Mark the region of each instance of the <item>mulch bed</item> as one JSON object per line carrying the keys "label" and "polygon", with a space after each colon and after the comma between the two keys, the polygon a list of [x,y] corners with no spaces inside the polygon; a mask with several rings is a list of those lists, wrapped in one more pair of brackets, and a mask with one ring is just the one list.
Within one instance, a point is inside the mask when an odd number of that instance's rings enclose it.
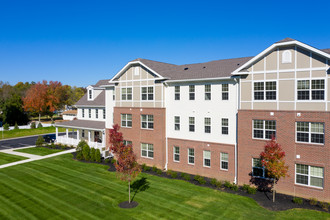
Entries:
{"label": "mulch bed", "polygon": [[[294,197],[286,194],[276,193],[275,203],[272,200],[272,192],[268,191],[257,191],[256,194],[249,194],[240,188],[236,191],[224,187],[218,188],[210,184],[211,178],[204,177],[206,183],[202,185],[197,182],[197,181],[193,179],[195,175],[190,175],[190,181],[185,180],[181,177],[181,173],[177,172],[178,175],[175,179],[178,179],[186,181],[199,186],[206,187],[224,192],[233,194],[243,196],[249,197],[253,199],[261,206],[269,210],[274,211],[282,211],[297,208],[309,209],[314,210],[328,212],[329,214],[330,210],[326,210],[318,205],[311,205],[307,199],[303,199],[303,204],[297,204],[292,201]],[[174,179],[165,172],[158,174],[151,169],[147,171],[142,169],[142,172],[152,175],[170,179]],[[102,159],[102,162],[98,163],[99,162],[93,162],[78,160],[86,163],[96,163],[104,165],[108,165],[109,167],[108,171],[115,172],[116,170],[115,166],[111,163],[107,162]],[[137,204],[133,207],[121,207],[126,205],[123,204],[129,202],[127,201],[119,204],[120,208],[133,208],[137,206]],[[75,160],[77,160],[75,151],[73,154]],[[135,202],[136,201],[132,201],[131,204]]]}
{"label": "mulch bed", "polygon": [[51,145],[43,145],[42,147],[50,149],[67,150],[72,149],[74,148],[64,146],[60,146],[55,144]]}
{"label": "mulch bed", "polygon": [[123,201],[125,202],[121,202],[118,206],[121,208],[134,208],[139,205],[138,204],[136,201],[131,201],[130,203],[127,201]]}

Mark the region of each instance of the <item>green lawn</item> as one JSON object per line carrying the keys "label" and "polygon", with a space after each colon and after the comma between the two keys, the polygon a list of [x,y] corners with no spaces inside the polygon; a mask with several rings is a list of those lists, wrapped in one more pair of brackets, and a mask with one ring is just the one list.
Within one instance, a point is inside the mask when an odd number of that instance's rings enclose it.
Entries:
{"label": "green lawn", "polygon": [[33,148],[29,148],[14,150],[15,151],[25,153],[37,155],[43,156],[59,152],[64,151],[60,149],[51,149],[43,147],[31,147]]}
{"label": "green lawn", "polygon": [[[34,135],[50,133],[55,133],[55,127],[42,127],[44,128],[28,129],[20,129],[7,131],[3,131],[3,139],[5,139],[19,137]],[[66,130],[63,128],[59,128],[59,132],[63,132]],[[2,138],[2,130],[0,133],[0,141]]]}
{"label": "green lawn", "polygon": [[277,212],[270,211],[259,206],[253,199],[226,193],[195,185],[179,180],[173,180],[141,173],[140,177],[146,177],[150,183],[150,187],[147,191],[138,193],[135,199],[139,204],[135,209],[122,209],[118,207],[119,203],[127,200],[127,184],[117,179],[115,174],[107,171],[108,167],[103,165],[85,163],[72,160],[72,154],[67,154],[51,158],[32,162],[3,169],[0,169],[0,219],[47,219],[51,218],[58,219],[268,219],[330,219],[330,214],[323,212],[299,209]]}
{"label": "green lawn", "polygon": [[8,154],[0,152],[0,165],[1,165],[14,162],[26,159],[29,159],[24,157]]}

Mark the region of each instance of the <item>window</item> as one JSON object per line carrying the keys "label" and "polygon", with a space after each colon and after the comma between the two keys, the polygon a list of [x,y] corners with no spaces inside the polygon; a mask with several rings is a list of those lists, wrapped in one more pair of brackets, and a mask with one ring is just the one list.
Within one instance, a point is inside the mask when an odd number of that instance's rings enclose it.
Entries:
{"label": "window", "polygon": [[132,126],[132,115],[130,114],[121,114],[121,126],[124,127],[131,128]]}
{"label": "window", "polygon": [[[297,83],[297,99],[300,100],[324,100],[325,80],[298,80]],[[310,85],[311,83],[311,87]]]}
{"label": "window", "polygon": [[324,143],[324,123],[310,122],[296,122],[296,130],[297,142],[315,143],[322,144]]}
{"label": "window", "polygon": [[175,100],[180,100],[180,86],[175,86]]}
{"label": "window", "polygon": [[132,141],[123,140],[123,143],[126,147],[128,145],[132,145]]}
{"label": "window", "polygon": [[224,170],[228,170],[228,153],[220,153],[220,169]]}
{"label": "window", "polygon": [[135,76],[139,76],[140,72],[140,68],[139,67],[135,67],[134,70],[134,74]]}
{"label": "window", "polygon": [[153,115],[141,115],[141,128],[146,129],[153,129],[154,127],[154,122]]}
{"label": "window", "polygon": [[282,63],[291,63],[292,62],[292,58],[291,51],[287,50],[285,50],[282,54]]}
{"label": "window", "polygon": [[296,164],[296,182],[297,184],[301,184],[309,186],[311,186],[323,188],[324,170],[324,168],[315,166],[304,165],[300,164]]}
{"label": "window", "polygon": [[270,120],[253,120],[253,138],[260,139],[271,139],[272,137],[276,137],[276,121]]}
{"label": "window", "polygon": [[195,85],[189,85],[189,100],[195,100]]}
{"label": "window", "polygon": [[266,178],[267,173],[265,168],[262,166],[261,161],[259,158],[252,158],[252,176],[257,177]]}
{"label": "window", "polygon": [[205,85],[205,100],[211,100],[211,85]]}
{"label": "window", "polygon": [[88,93],[89,96],[88,97],[90,101],[92,98],[92,90],[90,89],[89,88]]}
{"label": "window", "polygon": [[276,100],[276,81],[272,81],[268,82],[255,82],[254,85],[254,100]]}
{"label": "window", "polygon": [[98,118],[98,109],[95,109],[95,116],[97,120]]}
{"label": "window", "polygon": [[210,167],[211,157],[211,152],[209,151],[203,151],[203,166],[206,167]]}
{"label": "window", "polygon": [[107,110],[103,109],[103,119],[106,119],[106,111]]}
{"label": "window", "polygon": [[142,95],[141,99],[144,100],[153,100],[154,95],[153,92],[153,87],[141,87],[141,97]]}
{"label": "window", "polygon": [[132,88],[121,88],[121,94],[122,100],[132,100]]}
{"label": "window", "polygon": [[154,157],[153,144],[151,144],[141,143],[141,156],[144,157],[148,158],[152,158]]}
{"label": "window", "polygon": [[82,118],[86,117],[85,116],[85,111],[84,110],[86,109],[82,109]]}
{"label": "window", "polygon": [[228,135],[229,131],[229,128],[228,125],[229,127],[228,123],[229,125],[228,120],[227,118],[222,118],[222,134],[227,135]]}
{"label": "window", "polygon": [[180,130],[180,116],[176,116],[174,117],[174,121],[175,127],[174,125],[175,129],[176,130]]}
{"label": "window", "polygon": [[82,131],[81,135],[83,139],[85,136],[85,130],[82,130]]}
{"label": "window", "polygon": [[173,159],[175,162],[179,162],[180,160],[180,148],[176,146],[174,146],[173,151]]}
{"label": "window", "polygon": [[211,118],[206,118],[208,117],[204,118],[205,133],[211,133]]}
{"label": "window", "polygon": [[89,114],[89,118],[91,118],[91,109],[88,109]]}
{"label": "window", "polygon": [[195,117],[189,117],[189,130],[190,132],[194,132],[195,130]]}
{"label": "window", "polygon": [[222,84],[222,100],[229,100],[229,85],[227,84]]}
{"label": "window", "polygon": [[192,148],[188,148],[188,164],[194,164],[194,149]]}

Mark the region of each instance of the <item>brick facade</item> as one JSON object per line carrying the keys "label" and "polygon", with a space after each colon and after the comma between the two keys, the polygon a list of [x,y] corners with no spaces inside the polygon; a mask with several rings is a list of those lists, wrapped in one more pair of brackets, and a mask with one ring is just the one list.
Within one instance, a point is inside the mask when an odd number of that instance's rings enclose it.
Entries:
{"label": "brick facade", "polygon": [[[330,135],[330,112],[318,112],[296,111],[274,111],[252,110],[239,110],[238,117],[238,184],[250,183],[252,167],[252,158],[257,158],[264,148],[266,141],[252,138],[252,121],[256,119],[265,120],[276,120],[276,139],[281,145],[286,154],[286,163],[289,167],[289,177],[280,180],[276,187],[278,192],[308,198],[312,197],[321,200],[330,201],[330,143],[329,139]],[[325,144],[314,144],[296,143],[296,121],[311,122],[323,122],[325,125]],[[324,168],[324,178],[323,189],[295,184],[295,164],[300,164],[318,166]],[[270,112],[274,113],[273,117]],[[301,113],[299,117],[297,113]]]}

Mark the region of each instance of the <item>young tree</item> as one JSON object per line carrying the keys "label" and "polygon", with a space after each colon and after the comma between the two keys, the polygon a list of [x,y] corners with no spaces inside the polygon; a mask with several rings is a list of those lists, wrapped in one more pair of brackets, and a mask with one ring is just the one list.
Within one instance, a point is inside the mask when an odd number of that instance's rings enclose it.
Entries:
{"label": "young tree", "polygon": [[122,133],[118,131],[120,128],[117,124],[113,126],[113,129],[110,129],[110,149],[115,156],[117,160],[115,164],[117,175],[121,180],[128,182],[129,200],[128,200],[130,204],[131,200],[130,191],[131,181],[132,181],[138,176],[141,171],[139,164],[137,163],[135,154],[134,154],[132,145],[124,145],[123,142],[123,138]]}
{"label": "young tree", "polygon": [[264,152],[261,152],[260,155],[261,162],[267,171],[268,176],[273,179],[273,202],[275,202],[275,186],[278,180],[282,177],[287,177],[288,167],[285,163],[284,156],[285,158],[285,153],[282,149],[280,144],[277,143],[274,137],[269,141],[267,142],[264,148]]}

